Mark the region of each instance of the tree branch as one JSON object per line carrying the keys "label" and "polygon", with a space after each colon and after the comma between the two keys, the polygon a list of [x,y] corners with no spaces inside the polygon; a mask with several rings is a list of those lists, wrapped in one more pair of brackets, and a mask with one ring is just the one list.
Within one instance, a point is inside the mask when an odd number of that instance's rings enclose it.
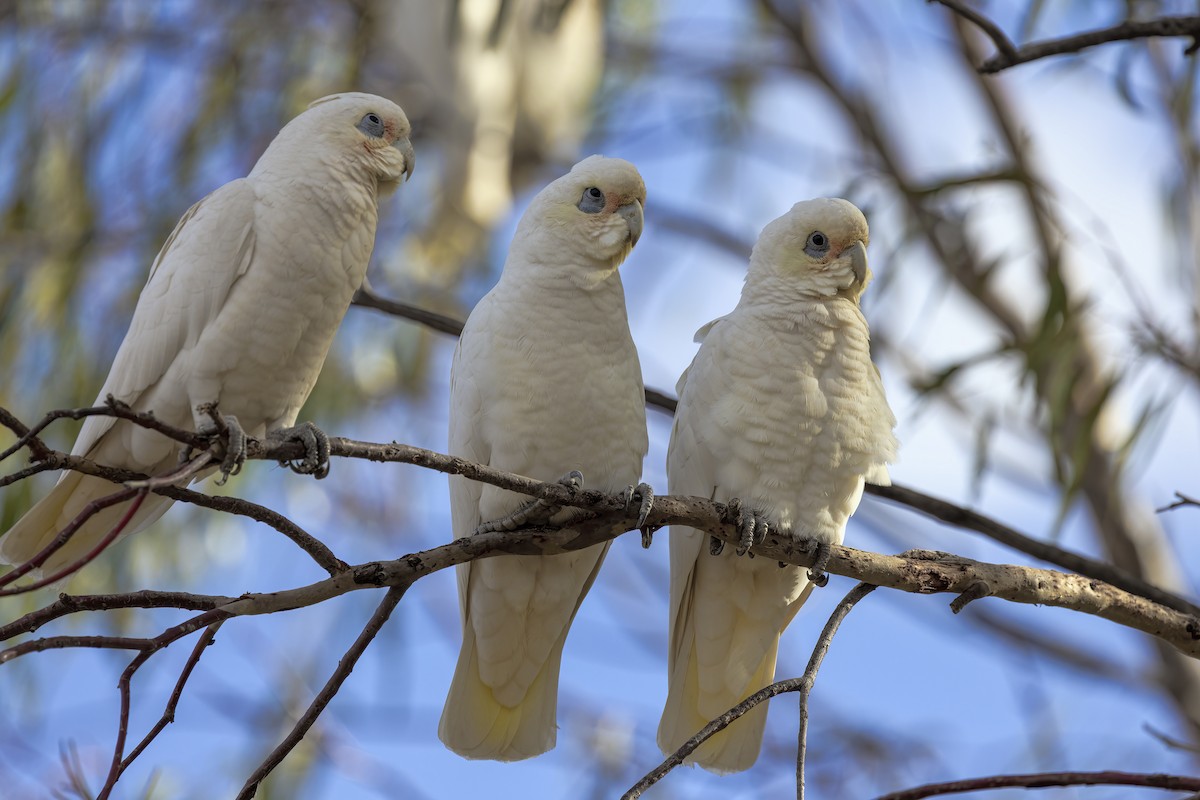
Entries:
{"label": "tree branch", "polygon": [[1058,772],[1017,775],[1000,775],[921,786],[880,796],[875,800],[919,800],[930,797],[1000,788],[1034,788],[1064,786],[1099,785],[1113,785],[1155,788],[1179,791],[1200,791],[1200,778],[1159,774],[1146,774],[1111,771],[1093,772]]}
{"label": "tree branch", "polygon": [[338,692],[367,647],[382,628],[405,593],[407,586],[397,586],[389,590],[355,641],[343,656],[334,672],[286,737],[264,760],[249,778],[238,795],[236,800],[248,800],[256,795],[259,785],[284,759],[305,736],[320,714]]}
{"label": "tree branch", "polygon": [[118,778],[129,766],[149,745],[168,724],[174,722],[176,709],[186,684],[204,652],[214,641],[217,632],[223,623],[219,621],[210,625],[198,639],[191,654],[185,664],[173,691],[160,718],[142,740],[119,765]]}
{"label": "tree branch", "polygon": [[903,486],[879,486],[867,485],[867,493],[896,502],[946,523],[980,533],[1013,549],[1079,574],[1099,579],[1124,590],[1194,617],[1200,617],[1200,607],[1178,595],[1155,586],[1135,575],[1112,564],[1085,556],[1027,536],[999,522],[970,510]]}
{"label": "tree branch", "polygon": [[1200,47],[1200,16],[1170,16],[1147,20],[1129,20],[1110,27],[1024,45],[1017,49],[995,22],[958,0],[928,0],[939,3],[983,30],[997,47],[998,53],[985,61],[977,70],[983,74],[994,74],[1014,66],[1049,57],[1077,53],[1087,48],[1116,42],[1155,37],[1191,37],[1193,41],[1184,51],[1184,56],[1192,56]]}

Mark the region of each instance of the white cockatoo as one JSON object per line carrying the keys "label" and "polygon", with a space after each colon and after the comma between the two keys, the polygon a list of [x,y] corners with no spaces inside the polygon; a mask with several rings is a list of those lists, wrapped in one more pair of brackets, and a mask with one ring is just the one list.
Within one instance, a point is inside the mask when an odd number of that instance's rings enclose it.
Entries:
{"label": "white cockatoo", "polygon": [[[667,455],[670,493],[741,502],[743,531],[759,542],[766,529],[828,545],[842,542],[847,521],[860,502],[865,482],[888,484],[887,464],[896,458],[895,420],[870,354],[868,326],[858,302],[870,276],[867,260],[868,225],[860,210],[843,199],[819,199],[799,203],[764,229],[754,249],[740,300],[733,312],[703,327],[696,338],[702,345],[678,384],[679,402]],[[773,680],[780,635],[812,591],[814,575],[795,567],[743,556],[690,528],[671,529],[669,691],[657,736],[663,752],[672,753],[706,724]],[[707,741],[689,760],[719,774],[746,770],[758,757],[766,719],[766,704],[761,704]]]}
{"label": "white cockatoo", "polygon": [[[188,209],[156,258],[97,403],[109,396],[179,428],[209,429],[214,422],[201,407],[214,403],[234,427],[254,438],[291,427],[314,385],[338,327],[355,291],[362,284],[374,244],[380,196],[392,192],[415,165],[409,123],[401,108],[384,98],[362,93],[346,93],[318,99],[282,129],[247,176],[224,185]],[[0,560],[17,565],[38,554],[89,502],[119,489],[107,480],[66,471],[55,487],[0,539]],[[156,475],[176,467],[182,446],[161,434],[109,417],[88,417],[71,452],[100,464]],[[125,513],[124,504],[96,513],[34,576],[72,562],[93,548]],[[125,528],[126,535],[147,526],[163,514],[173,501],[152,493]],[[296,436],[316,444],[315,429],[301,425]],[[236,472],[236,453],[221,469]],[[309,468],[320,476],[327,465],[313,463]]]}
{"label": "white cockatoo", "polygon": [[[628,326],[623,288],[617,269],[642,233],[645,187],[636,167],[623,160],[590,156],[540,192],[521,218],[499,281],[471,312],[455,354],[451,375],[449,448],[453,455],[544,481],[580,471],[589,489],[615,493],[638,481],[648,446],[643,387],[638,357]],[[607,552],[607,543],[576,552],[551,556],[500,556],[458,566],[458,583],[464,640],[439,726],[439,737],[450,749],[466,757],[510,761],[533,757],[554,747],[560,662],[569,627]],[[460,477],[449,478],[454,536],[469,536],[484,524],[522,509],[529,498]],[[552,515],[552,523],[571,518],[570,509]]]}

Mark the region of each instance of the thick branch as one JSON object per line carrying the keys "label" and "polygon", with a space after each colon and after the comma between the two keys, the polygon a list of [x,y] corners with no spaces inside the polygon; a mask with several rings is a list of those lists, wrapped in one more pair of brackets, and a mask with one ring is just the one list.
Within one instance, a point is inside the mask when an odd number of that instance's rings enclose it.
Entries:
{"label": "thick branch", "polygon": [[1106,562],[1091,558],[1030,537],[983,515],[909,488],[894,485],[890,486],[866,486],[868,492],[919,511],[949,524],[981,533],[1006,546],[1081,575],[1097,578],[1124,590],[1194,617],[1200,617],[1200,607],[1177,595],[1157,587],[1129,572]]}
{"label": "thick branch", "polygon": [[[1017,603],[1054,606],[1097,616],[1161,639],[1187,655],[1200,658],[1200,621],[1094,579],[1030,567],[994,564],[924,551],[902,556],[888,556],[835,545],[827,571],[875,585],[915,593],[980,594],[978,586],[986,587],[983,594]],[[193,631],[232,616],[269,614],[313,605],[352,591],[381,586],[407,586],[424,575],[471,560],[503,554],[548,555],[576,551],[611,539],[634,527],[636,511],[608,511],[576,526],[561,530],[533,529],[482,534],[393,560],[361,564],[323,581],[283,591],[245,595],[176,626]],[[735,524],[727,519],[724,505],[696,497],[664,496],[657,498],[649,521],[652,526],[687,525],[736,545],[739,536]],[[773,534],[753,550],[761,557],[808,568],[814,559],[804,543]],[[45,649],[31,641],[13,649]],[[5,650],[0,660],[13,657]]]}

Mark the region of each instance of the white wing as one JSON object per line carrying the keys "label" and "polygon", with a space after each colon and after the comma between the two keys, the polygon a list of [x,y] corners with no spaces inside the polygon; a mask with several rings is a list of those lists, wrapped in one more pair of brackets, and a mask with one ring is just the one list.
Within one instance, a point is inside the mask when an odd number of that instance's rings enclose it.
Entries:
{"label": "white wing", "polygon": [[[139,409],[152,406],[143,400],[160,382],[177,358],[195,345],[204,329],[216,319],[234,284],[249,268],[255,249],[254,221],[256,196],[252,185],[244,178],[221,187],[191,207],[181,219],[156,258],[138,302],[129,328],[96,402],[102,402],[108,394]],[[93,417],[86,421],[72,451],[76,455],[86,455],[113,425],[113,418]],[[177,424],[185,423],[189,417],[165,420]]]}

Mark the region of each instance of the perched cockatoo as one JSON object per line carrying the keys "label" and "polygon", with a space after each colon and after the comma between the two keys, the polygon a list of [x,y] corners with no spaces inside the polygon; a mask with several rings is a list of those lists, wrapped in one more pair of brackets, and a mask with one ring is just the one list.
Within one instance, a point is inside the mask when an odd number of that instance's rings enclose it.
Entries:
{"label": "perched cockatoo", "polygon": [[[870,355],[868,326],[858,302],[870,276],[867,260],[868,225],[860,210],[843,199],[820,199],[799,203],[764,229],[754,249],[740,300],[733,312],[703,327],[696,337],[702,347],[678,383],[679,400],[668,453],[669,492],[742,503],[744,529],[760,540],[767,526],[775,532],[828,544],[842,543],[847,520],[859,504],[865,483],[888,484],[887,467],[896,457],[895,421]],[[689,527],[671,530],[669,692],[658,731],[658,745],[670,754],[714,718],[773,681],[780,636],[815,585],[805,570],[741,555]],[[746,770],[758,757],[766,719],[766,704],[762,704],[707,741],[689,760],[717,773]]]}
{"label": "perched cockatoo", "polygon": [[[592,155],[540,192],[520,220],[499,282],[474,308],[462,333],[451,371],[449,448],[455,456],[548,482],[577,471],[589,489],[615,493],[638,481],[648,446],[643,387],[638,357],[627,322],[623,288],[617,271],[642,232],[645,188],[637,169],[626,161]],[[448,748],[466,757],[510,761],[533,757],[554,747],[560,662],[569,627],[607,552],[608,543],[577,552],[551,556],[500,556],[458,566],[458,582],[464,641],[439,726],[439,736]],[[484,524],[525,508],[529,498],[460,477],[449,478],[454,536],[469,536]],[[554,513],[551,523],[571,519],[571,509]]]}
{"label": "perched cockatoo", "polygon": [[[247,177],[222,186],[187,210],[156,259],[97,403],[108,395],[175,427],[209,429],[214,422],[200,407],[214,402],[230,423],[249,436],[286,435],[315,383],[336,330],[364,276],[374,244],[380,196],[391,192],[414,169],[409,122],[400,107],[383,98],[359,92],[319,98],[281,130]],[[112,482],[67,471],[54,488],[0,539],[0,560],[21,564],[42,550],[89,502],[119,489]],[[112,417],[88,417],[71,452],[102,464],[154,475],[171,471],[177,464],[182,447],[163,435]],[[95,546],[125,512],[124,504],[97,513],[33,576],[75,561]],[[125,534],[144,528],[163,514],[173,501],[152,493],[126,527]],[[296,437],[316,442],[312,426],[300,426]],[[236,458],[222,467],[227,473],[237,468]],[[311,464],[320,475],[326,464]]]}

